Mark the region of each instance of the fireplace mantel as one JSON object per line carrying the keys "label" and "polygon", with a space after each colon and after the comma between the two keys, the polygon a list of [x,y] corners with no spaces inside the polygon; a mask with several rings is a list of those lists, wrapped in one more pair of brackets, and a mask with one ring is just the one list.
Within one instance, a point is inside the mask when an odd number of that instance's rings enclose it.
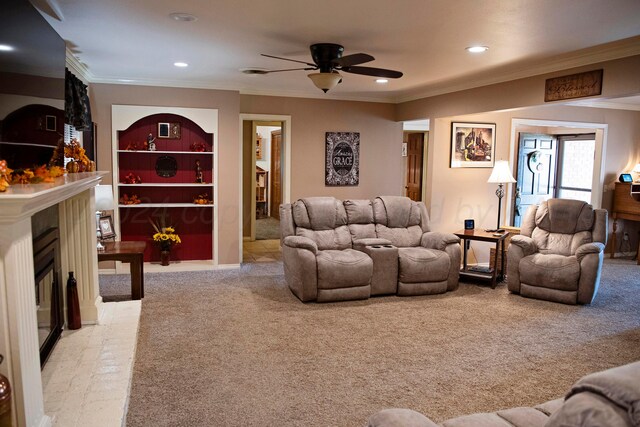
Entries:
{"label": "fireplace mantel", "polygon": [[51,420],[44,412],[37,329],[31,219],[33,214],[54,205],[58,205],[63,278],[70,271],[74,271],[78,279],[82,322],[95,324],[99,319],[101,301],[98,288],[94,188],[108,172],[92,172],[66,175],[55,179],[53,183],[48,183],[11,186],[6,192],[0,194],[0,354],[5,355],[5,361],[0,367],[0,371],[9,378],[14,391],[12,405],[15,426],[43,427],[51,425]]}

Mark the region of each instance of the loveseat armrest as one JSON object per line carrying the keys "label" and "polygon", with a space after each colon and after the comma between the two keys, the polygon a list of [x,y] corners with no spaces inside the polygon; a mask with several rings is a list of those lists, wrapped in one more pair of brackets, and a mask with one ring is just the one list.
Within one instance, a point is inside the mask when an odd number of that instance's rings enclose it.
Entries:
{"label": "loveseat armrest", "polygon": [[391,408],[379,411],[370,417],[366,426],[369,427],[438,427],[438,425],[422,414],[413,410],[401,408]]}
{"label": "loveseat armrest", "polygon": [[577,248],[575,255],[578,262],[581,262],[583,258],[587,255],[591,253],[596,254],[602,253],[604,250],[604,244],[599,242],[593,242],[591,243],[587,243],[582,245]]}
{"label": "loveseat armrest", "polygon": [[421,242],[421,246],[431,249],[435,249],[443,251],[447,248],[446,247],[452,244],[460,244],[460,238],[452,233],[434,232],[427,232],[422,235]]}
{"label": "loveseat armrest", "polygon": [[521,248],[523,253],[523,257],[531,255],[539,251],[535,242],[531,237],[520,235],[516,235],[511,238],[510,243]]}
{"label": "loveseat armrest", "polygon": [[361,239],[357,239],[353,241],[353,247],[357,250],[361,250],[368,246],[381,245],[391,245],[391,241],[381,238],[363,238]]}
{"label": "loveseat armrest", "polygon": [[318,250],[317,244],[314,241],[307,237],[299,236],[286,236],[283,242],[284,245],[295,248],[306,249],[310,251],[314,254],[317,254]]}

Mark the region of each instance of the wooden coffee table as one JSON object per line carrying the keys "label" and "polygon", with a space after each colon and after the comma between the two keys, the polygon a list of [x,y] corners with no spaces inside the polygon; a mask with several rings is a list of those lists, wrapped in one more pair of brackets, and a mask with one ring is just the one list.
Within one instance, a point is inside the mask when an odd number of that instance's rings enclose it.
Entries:
{"label": "wooden coffee table", "polygon": [[144,297],[144,274],[143,270],[144,260],[144,253],[146,246],[146,242],[142,241],[122,241],[120,242],[107,242],[103,243],[105,247],[104,251],[98,251],[98,261],[118,261],[130,264],[132,299],[139,300]]}
{"label": "wooden coffee table", "polygon": [[[460,278],[471,279],[490,280],[492,289],[494,289],[498,281],[502,281],[504,277],[504,250],[500,250],[500,244],[504,245],[505,238],[509,235],[508,231],[495,235],[498,233],[487,232],[483,230],[475,229],[471,230],[463,230],[453,233],[460,238],[463,249],[463,266],[460,272]],[[467,247],[466,240],[471,240],[495,243],[496,245],[494,264],[495,268],[482,269],[477,269],[477,267],[468,267],[467,262]],[[497,273],[497,265],[502,265],[499,276]],[[498,259],[499,253],[501,258],[501,264],[498,264]]]}

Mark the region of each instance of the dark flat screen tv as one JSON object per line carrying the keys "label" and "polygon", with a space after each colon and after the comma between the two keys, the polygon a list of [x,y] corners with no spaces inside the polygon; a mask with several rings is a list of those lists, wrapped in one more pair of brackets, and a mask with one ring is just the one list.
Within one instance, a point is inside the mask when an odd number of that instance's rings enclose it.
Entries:
{"label": "dark flat screen tv", "polygon": [[65,64],[65,42],[28,0],[3,0],[2,13],[4,22],[0,27],[0,69],[0,159],[5,159],[11,168],[15,169],[45,164],[49,161],[55,147],[64,134]]}

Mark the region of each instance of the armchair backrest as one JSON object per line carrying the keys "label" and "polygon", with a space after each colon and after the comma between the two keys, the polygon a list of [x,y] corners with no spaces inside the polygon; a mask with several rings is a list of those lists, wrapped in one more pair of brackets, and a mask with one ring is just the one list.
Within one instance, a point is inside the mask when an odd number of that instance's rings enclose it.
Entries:
{"label": "armchair backrest", "polygon": [[551,253],[569,256],[574,254],[580,245],[597,241],[606,243],[606,210],[594,210],[592,206],[584,201],[565,199],[550,199],[537,206],[532,206],[524,217],[521,229],[521,234],[531,237],[541,253]]}
{"label": "armchair backrest", "polygon": [[315,242],[320,250],[336,249],[339,250],[352,247],[350,234],[347,225],[347,217],[345,209],[342,202],[332,197],[311,197],[298,200],[292,204],[292,213],[295,230],[296,235],[310,238]]}
{"label": "armchair backrest", "polygon": [[423,203],[415,202],[407,197],[393,196],[381,196],[374,199],[372,203],[374,219],[377,237],[387,239],[391,241],[394,246],[402,247],[419,246],[423,233],[429,230],[429,220],[426,208]]}

